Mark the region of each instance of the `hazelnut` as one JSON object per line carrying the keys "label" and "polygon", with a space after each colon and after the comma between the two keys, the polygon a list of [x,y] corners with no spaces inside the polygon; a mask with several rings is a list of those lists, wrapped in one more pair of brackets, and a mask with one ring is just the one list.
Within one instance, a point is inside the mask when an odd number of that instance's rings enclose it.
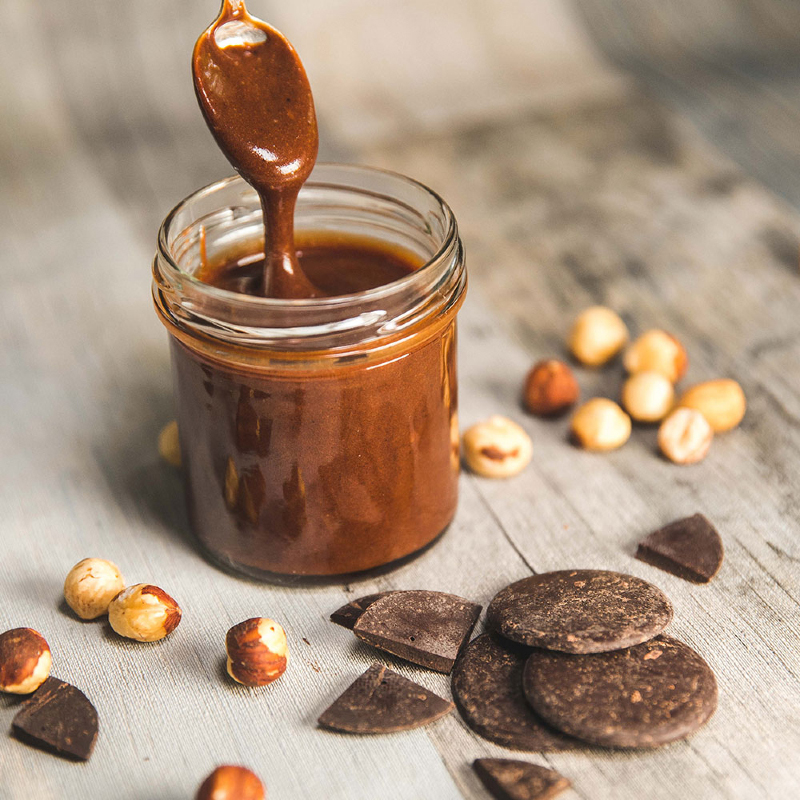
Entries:
{"label": "hazelnut", "polygon": [[289,654],[285,632],[279,623],[269,618],[251,618],[232,627],[226,634],[227,672],[235,681],[248,686],[266,686],[281,677],[285,671],[288,663]]}
{"label": "hazelnut", "polygon": [[206,778],[198,790],[195,800],[264,800],[265,794],[263,785],[257,776],[250,770],[239,766],[225,765],[217,768]]}
{"label": "hazelnut", "polygon": [[633,374],[626,380],[622,390],[622,404],[631,417],[640,422],[656,422],[664,418],[671,409],[674,403],[674,390],[673,385],[668,379],[658,372],[646,371]]}
{"label": "hazelnut", "polygon": [[146,584],[136,584],[125,589],[112,600],[108,609],[109,621],[115,632],[122,636],[144,642],[150,642],[162,639],[177,627],[181,619],[181,611],[176,601],[159,587]]}
{"label": "hazelnut", "polygon": [[663,454],[672,461],[678,464],[692,464],[698,462],[704,458],[708,452],[713,438],[713,430],[703,415],[698,410],[687,408],[676,408],[662,423],[658,432],[658,444]]}
{"label": "hazelnut", "polygon": [[500,478],[510,477],[517,474],[530,462],[532,454],[532,444],[529,436],[519,425],[504,417],[495,415],[485,421],[473,425],[463,434],[463,447],[466,464],[476,474],[487,477]]}
{"label": "hazelnut", "polygon": [[629,439],[631,432],[631,418],[614,402],[605,398],[594,398],[583,405],[577,410],[571,421],[571,433],[576,442],[585,449],[595,451],[609,451],[619,448]]}
{"label": "hazelnut", "polygon": [[64,597],[71,609],[82,619],[91,620],[106,614],[110,603],[125,587],[124,579],[116,565],[109,561],[95,558],[86,558],[77,563],[69,572],[64,583]]}
{"label": "hazelnut", "polygon": [[624,355],[623,362],[625,369],[632,374],[645,371],[657,372],[663,375],[674,384],[685,374],[688,364],[688,357],[685,349],[681,343],[670,334],[662,330],[653,329],[646,332],[639,337],[629,346]]}
{"label": "hazelnut", "polygon": [[692,408],[701,412],[715,432],[722,432],[735,428],[741,421],[746,411],[746,401],[744,393],[741,387],[736,381],[729,379],[719,379],[698,384],[690,388],[683,394],[678,403],[680,407]]}
{"label": "hazelnut", "polygon": [[628,330],[622,319],[611,309],[601,306],[593,306],[582,312],[574,322],[569,337],[569,349],[577,360],[588,366],[598,366],[604,364],[619,352],[628,340]]}
{"label": "hazelnut", "polygon": [[49,676],[52,661],[50,648],[42,635],[31,628],[15,628],[0,634],[0,691],[16,694],[29,694],[35,691]]}
{"label": "hazelnut", "polygon": [[528,374],[525,385],[524,394],[525,404],[531,413],[544,416],[556,415],[565,411],[576,402],[579,396],[579,387],[572,371],[569,366],[560,361],[551,359],[538,362]]}
{"label": "hazelnut", "polygon": [[167,463],[176,468],[180,468],[182,463],[178,425],[174,419],[166,425],[161,431],[158,438],[158,450],[160,455]]}

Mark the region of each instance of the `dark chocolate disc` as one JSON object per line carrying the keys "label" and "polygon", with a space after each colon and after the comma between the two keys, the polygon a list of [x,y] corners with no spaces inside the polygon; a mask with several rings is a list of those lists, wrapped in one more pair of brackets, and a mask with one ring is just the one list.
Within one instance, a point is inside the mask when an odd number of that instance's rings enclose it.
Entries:
{"label": "dark chocolate disc", "polygon": [[534,714],[524,696],[522,684],[523,669],[531,650],[501,638],[495,634],[483,634],[471,641],[460,656],[453,671],[452,692],[459,712],[470,728],[484,738],[508,748],[536,752],[546,752],[581,748],[582,743],[553,729]]}
{"label": "dark chocolate disc", "polygon": [[331,621],[346,628],[352,630],[355,623],[364,611],[373,603],[383,597],[387,596],[391,592],[382,592],[354,599],[339,608],[330,615]]}
{"label": "dark chocolate disc", "polygon": [[95,708],[83,693],[75,687],[54,677],[49,677],[22,707],[13,719],[12,729],[17,738],[29,744],[65,757],[87,761],[93,750],[98,733],[98,717]]}
{"label": "dark chocolate disc", "polygon": [[708,583],[720,569],[724,553],[721,538],[711,522],[703,515],[698,513],[690,517],[676,521],[652,533],[637,546],[636,558],[687,580],[699,583]]}
{"label": "dark chocolate disc", "polygon": [[505,637],[522,644],[573,653],[594,653],[629,647],[657,636],[672,619],[672,607],[667,597],[656,586],[636,577],[615,572],[596,570],[565,570],[535,575],[512,584],[496,595],[489,606],[487,618],[490,625]]}
{"label": "dark chocolate disc", "polygon": [[531,654],[524,670],[523,683],[525,694],[533,709],[549,723],[571,735],[594,744],[619,747],[654,747],[688,737],[710,718],[717,706],[717,685],[712,670],[700,655],[683,643],[669,636],[664,635],[625,650],[587,655],[576,655],[538,650]]}
{"label": "dark chocolate disc", "polygon": [[360,638],[376,647],[419,665],[445,673],[450,673],[459,653],[467,641],[481,611],[481,606],[454,595],[433,591],[413,590],[392,592],[369,605],[354,624],[353,631]]}
{"label": "dark chocolate disc", "polygon": [[570,781],[555,771],[542,766],[519,760],[483,758],[474,760],[473,766],[477,774],[488,791],[497,800],[549,800],[571,786]]}
{"label": "dark chocolate disc", "polygon": [[321,726],[341,732],[366,734],[388,733],[412,729],[431,723],[453,710],[453,704],[380,664],[373,664],[366,672],[347,688],[343,694],[322,714],[318,721]]}

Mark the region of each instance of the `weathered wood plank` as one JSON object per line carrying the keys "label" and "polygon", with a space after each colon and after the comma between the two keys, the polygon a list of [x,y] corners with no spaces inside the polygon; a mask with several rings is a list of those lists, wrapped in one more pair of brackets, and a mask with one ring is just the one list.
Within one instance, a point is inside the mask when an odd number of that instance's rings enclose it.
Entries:
{"label": "weathered wood plank", "polygon": [[[435,548],[396,572],[344,587],[269,588],[220,573],[197,555],[187,531],[178,476],[156,460],[154,436],[171,414],[167,351],[147,293],[155,227],[169,206],[190,190],[227,171],[197,116],[184,57],[210,13],[188,0],[105,6],[78,0],[69,5],[8,3],[6,44],[0,52],[0,99],[7,112],[0,133],[0,238],[3,242],[0,303],[0,524],[0,629],[25,623],[43,631],[55,650],[54,673],[83,687],[101,711],[101,735],[93,760],[86,767],[62,762],[6,738],[0,739],[0,797],[186,798],[206,772],[221,761],[245,762],[263,775],[273,797],[485,798],[468,765],[473,757],[508,753],[474,736],[455,714],[429,730],[376,739],[346,737],[315,730],[316,716],[377,654],[326,618],[345,598],[394,587],[420,587],[457,592],[485,604],[502,585],[534,571],[575,565],[617,568],[654,580],[676,602],[675,632],[709,658],[721,682],[720,712],[697,738],[655,753],[582,752],[533,758],[565,772],[581,798],[792,797],[799,785],[800,513],[794,485],[800,441],[798,240],[800,220],[651,102],[638,99],[546,115],[518,114],[520,92],[497,99],[504,114],[492,124],[464,122],[473,99],[432,86],[416,108],[405,87],[390,107],[415,119],[413,129],[385,130],[382,146],[366,146],[362,130],[375,122],[367,93],[353,106],[364,116],[337,119],[334,101],[327,102],[329,152],[399,169],[430,183],[453,203],[467,241],[473,284],[460,324],[461,414],[464,425],[497,411],[518,418],[535,439],[535,461],[524,475],[501,484],[464,475],[458,520]],[[681,470],[654,456],[654,432],[641,430],[623,451],[604,457],[579,453],[565,443],[566,422],[544,423],[524,416],[517,401],[521,377],[536,356],[559,352],[572,313],[597,300],[619,307],[633,326],[665,325],[684,339],[692,356],[691,380],[725,372],[743,381],[751,405],[744,426],[718,441],[704,464]],[[77,623],[60,606],[60,587],[69,565],[89,553],[113,558],[131,580],[153,580],[174,593],[184,607],[185,621],[169,641],[151,646],[120,642],[101,624]],[[728,560],[710,587],[691,586],[631,558],[638,537],[667,521],[696,510],[707,512],[723,532]],[[294,659],[280,683],[255,693],[231,685],[222,674],[223,634],[229,625],[255,613],[272,615],[286,624]],[[614,367],[605,373],[579,372],[586,393],[616,393],[621,375]],[[448,679],[387,658],[403,674],[447,695]],[[549,6],[568,46],[584,41],[567,8]],[[448,14],[477,14],[482,4],[447,4]],[[0,720],[12,717],[15,701],[0,697]],[[23,80],[13,65],[24,50],[29,71]],[[302,30],[302,13],[285,12],[285,22]],[[501,19],[520,5],[509,2],[496,12]],[[519,75],[545,74],[532,61]],[[581,50],[583,67],[599,63]],[[326,81],[335,97],[337,72]]]}

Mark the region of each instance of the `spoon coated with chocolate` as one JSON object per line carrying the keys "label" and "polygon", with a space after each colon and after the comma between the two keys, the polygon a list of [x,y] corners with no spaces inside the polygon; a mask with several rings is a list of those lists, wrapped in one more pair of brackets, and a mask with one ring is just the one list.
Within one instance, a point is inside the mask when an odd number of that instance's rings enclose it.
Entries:
{"label": "spoon coated with chocolate", "polygon": [[311,89],[303,66],[295,50],[281,33],[248,13],[243,0],[223,0],[221,14],[198,39],[193,54],[193,71],[195,91],[206,121],[220,148],[235,168],[260,196],[266,230],[264,272],[261,295],[280,298],[309,298],[319,294],[298,263],[294,242],[294,211],[298,193],[313,168],[318,153],[318,133]]}

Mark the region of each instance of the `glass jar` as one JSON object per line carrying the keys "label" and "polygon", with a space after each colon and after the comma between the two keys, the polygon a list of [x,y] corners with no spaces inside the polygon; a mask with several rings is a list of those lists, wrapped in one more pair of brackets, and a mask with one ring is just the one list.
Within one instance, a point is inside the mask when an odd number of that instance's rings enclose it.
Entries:
{"label": "glass jar", "polygon": [[195,277],[201,264],[264,251],[262,217],[257,194],[239,177],[227,179],[200,190],[179,204],[162,223],[154,265],[153,291],[156,309],[170,337],[186,495],[191,526],[202,547],[219,563],[257,578],[342,575],[380,567],[416,552],[437,538],[450,523],[456,508],[459,471],[456,368],[456,314],[463,301],[466,279],[463,250],[452,211],[435,193],[419,183],[394,173],[346,165],[318,165],[300,193],[295,218],[296,234],[344,234],[372,240],[406,251],[425,265],[395,281],[364,292],[320,299],[286,300],[241,294],[210,286]]}

